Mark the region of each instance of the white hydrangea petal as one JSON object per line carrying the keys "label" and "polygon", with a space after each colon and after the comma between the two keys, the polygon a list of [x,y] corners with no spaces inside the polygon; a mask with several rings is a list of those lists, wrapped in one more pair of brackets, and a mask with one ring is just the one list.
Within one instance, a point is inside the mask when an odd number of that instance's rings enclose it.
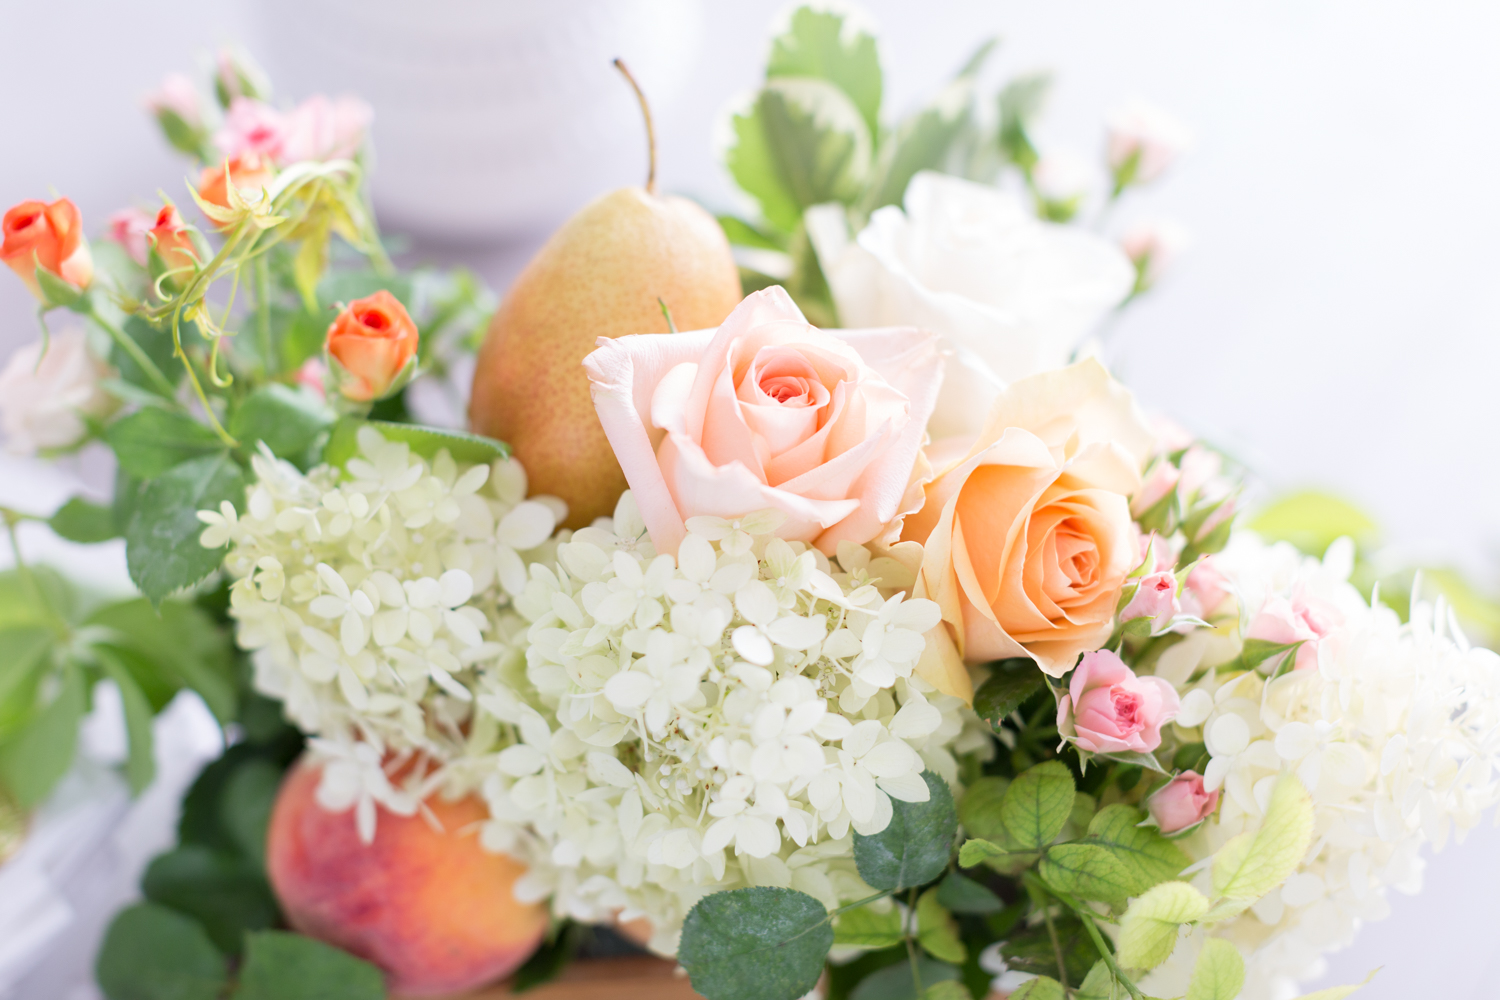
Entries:
{"label": "white hydrangea petal", "polygon": [[634,774],[620,761],[615,756],[592,750],[586,755],[587,765],[590,771],[599,780],[614,787],[630,789],[635,786]]}
{"label": "white hydrangea petal", "polygon": [[472,578],[466,571],[454,569],[443,573],[438,580],[439,592],[439,603],[446,608],[455,608],[467,602],[474,593],[474,583]]}
{"label": "white hydrangea petal", "polygon": [[936,731],[942,723],[942,713],[924,699],[913,698],[905,703],[892,719],[889,728],[892,734],[903,739],[921,739]]}
{"label": "white hydrangea petal", "polygon": [[496,538],[499,543],[521,551],[529,550],[540,545],[550,537],[555,527],[553,512],[545,505],[534,500],[527,500],[519,503],[500,519],[496,532]]}
{"label": "white hydrangea petal", "polygon": [[651,677],[643,673],[627,671],[615,675],[608,680],[603,689],[606,698],[619,710],[632,712],[644,705],[655,691],[655,683]]}
{"label": "white hydrangea petal", "polygon": [[750,663],[763,666],[771,664],[774,660],[774,651],[770,641],[757,627],[746,625],[735,629],[731,636],[731,642],[736,652]]}
{"label": "white hydrangea petal", "polygon": [[877,778],[890,778],[920,770],[920,761],[914,751],[900,740],[892,739],[880,743],[859,757],[860,765]]}
{"label": "white hydrangea petal", "polygon": [[1210,753],[1216,756],[1232,755],[1242,752],[1249,743],[1249,728],[1244,719],[1234,713],[1227,713],[1219,716],[1209,725],[1205,734],[1205,741]]}
{"label": "white hydrangea petal", "polygon": [[1196,689],[1189,692],[1181,698],[1180,710],[1175,720],[1176,724],[1185,728],[1196,728],[1204,722],[1213,709],[1213,698],[1206,690]]}
{"label": "white hydrangea petal", "polygon": [[930,797],[930,789],[918,770],[911,770],[903,774],[887,777],[878,778],[877,786],[893,798],[907,802],[919,803],[928,801]]}
{"label": "white hydrangea petal", "polygon": [[779,618],[766,627],[766,634],[773,643],[793,650],[806,650],[820,642],[827,634],[826,619],[821,615],[810,617],[788,615]]}
{"label": "white hydrangea petal", "polygon": [[735,607],[746,620],[756,625],[767,626],[778,616],[779,605],[773,592],[764,582],[753,578],[741,585],[735,593],[734,599]]}

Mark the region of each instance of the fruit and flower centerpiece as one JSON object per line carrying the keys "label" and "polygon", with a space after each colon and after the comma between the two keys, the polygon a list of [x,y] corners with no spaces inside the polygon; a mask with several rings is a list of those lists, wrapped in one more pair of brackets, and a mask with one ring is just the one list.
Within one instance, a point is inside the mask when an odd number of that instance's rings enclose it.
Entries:
{"label": "fruit and flower centerpiece", "polygon": [[[1103,322],[1156,283],[1175,245],[1167,229],[1106,239],[1109,212],[1186,148],[1182,127],[1151,107],[1131,106],[1111,120],[1101,186],[1032,139],[1048,81],[1018,77],[981,113],[982,45],[930,104],[894,124],[884,116],[876,39],[844,15],[800,8],[773,41],[763,87],[727,116],[726,166],[759,215],[716,217],[654,182],[610,192],[582,209],[547,241],[495,310],[467,275],[393,266],[364,197],[366,107],[348,98],[279,109],[248,62],[224,60],[214,81],[218,112],[179,78],[153,104],[169,141],[201,164],[187,204],[124,211],[93,245],[70,201],[24,202],[5,215],[3,258],[37,294],[42,314],[79,317],[7,368],[7,394],[30,393],[33,443],[45,451],[102,439],[119,462],[112,503],[74,499],[46,520],[62,536],[89,543],[122,536],[139,599],[101,606],[40,565],[3,577],[0,784],[24,814],[62,777],[95,682],[111,680],[123,698],[134,787],[151,781],[151,713],[182,686],[198,691],[234,737],[185,798],[177,845],[146,869],[142,901],[116,916],[97,959],[98,984],[112,1000],[448,996],[506,979],[517,993],[546,983],[601,939],[673,959],[708,1000],[1280,998],[1420,874],[1420,849],[1471,828],[1499,793],[1500,658],[1468,643],[1442,594],[1379,592],[1364,549],[1328,530],[1328,502],[1284,505],[1261,517],[1264,535],[1236,521],[1244,474],[1220,453],[1141,405],[1097,357]],[[421,425],[421,401],[477,346],[467,431]]]}

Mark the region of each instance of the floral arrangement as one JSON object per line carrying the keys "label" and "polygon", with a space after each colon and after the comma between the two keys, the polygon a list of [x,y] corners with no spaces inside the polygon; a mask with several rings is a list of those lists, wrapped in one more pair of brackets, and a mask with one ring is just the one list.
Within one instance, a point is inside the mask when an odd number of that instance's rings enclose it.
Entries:
{"label": "floral arrangement", "polygon": [[[717,220],[644,187],[606,195],[563,228],[509,293],[480,350],[470,412],[476,430],[511,425],[510,441],[413,423],[414,392],[481,324],[484,300],[463,277],[398,273],[383,252],[361,189],[364,107],[317,98],[281,113],[247,61],[224,60],[215,80],[223,121],[212,127],[191,84],[174,78],[155,105],[169,140],[205,165],[192,195],[207,224],[189,227],[173,205],[116,221],[106,292],[70,202],[25,203],[6,214],[4,257],[49,309],[68,308],[90,325],[12,361],[5,417],[13,437],[50,449],[102,438],[122,468],[111,509],[73,500],[49,522],[68,538],[123,537],[142,600],[43,628],[63,585],[38,569],[8,579],[37,612],[4,636],[33,635],[22,711],[1,718],[0,775],[25,807],[47,788],[16,783],[17,763],[71,740],[92,678],[111,677],[146,720],[167,674],[219,701],[243,735],[188,795],[179,846],[152,863],[142,903],[116,917],[98,964],[107,996],[376,996],[454,993],[512,973],[522,989],[558,974],[589,925],[607,925],[679,964],[708,1000],[1012,997],[1016,1000],[1281,997],[1421,875],[1421,847],[1461,836],[1500,795],[1500,658],[1466,641],[1451,602],[1414,584],[1400,614],[1384,601],[1352,539],[1323,538],[1312,555],[1236,522],[1243,473],[1168,420],[1150,418],[1086,347],[1107,314],[1153,287],[1177,239],[1170,226],[1108,240],[1076,222],[1155,180],[1188,144],[1180,125],[1141,105],[1112,118],[1098,189],[1072,159],[1039,153],[1030,135],[1046,80],[1024,77],[1001,90],[994,122],[976,110],[983,46],[931,106],[892,126],[882,121],[876,40],[850,17],[802,8],[773,41],[765,86],[729,120],[724,162],[760,216]],[[556,389],[556,413],[525,417],[498,384],[520,372]],[[690,264],[641,238],[617,247],[643,212],[695,251]],[[125,643],[145,629],[218,644],[213,655]],[[587,292],[622,296],[614,326],[585,317]],[[743,283],[727,303],[709,293],[726,273]]]}

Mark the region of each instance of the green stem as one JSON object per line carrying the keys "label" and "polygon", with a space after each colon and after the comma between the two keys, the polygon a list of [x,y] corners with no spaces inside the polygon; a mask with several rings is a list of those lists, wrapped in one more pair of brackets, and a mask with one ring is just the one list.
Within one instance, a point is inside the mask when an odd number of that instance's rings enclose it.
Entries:
{"label": "green stem", "polygon": [[168,399],[175,399],[175,390],[171,383],[139,345],[119,328],[102,317],[91,302],[87,315],[91,320],[108,334],[126,353]]}
{"label": "green stem", "polygon": [[1043,898],[1041,907],[1044,921],[1053,949],[1059,975],[1059,981],[1065,994],[1070,990],[1066,971],[1066,962],[1051,913],[1051,905]]}
{"label": "green stem", "polygon": [[917,919],[916,912],[916,895],[917,889],[913,888],[909,896],[907,920],[903,929],[904,940],[908,954],[916,996],[920,999],[924,991],[916,949],[911,930],[911,925]]}
{"label": "green stem", "polygon": [[266,377],[270,378],[280,369],[274,356],[275,346],[272,339],[270,305],[270,279],[269,262],[263,253],[254,258],[256,289],[257,324],[263,364]]}
{"label": "green stem", "polygon": [[1112,952],[1098,928],[1091,911],[1069,895],[1042,884],[1039,879],[1033,879],[1031,873],[1027,873],[1027,885],[1032,885],[1034,880],[1040,890],[1052,895],[1069,908],[1078,916],[1092,940],[1101,958],[1105,962],[1115,979],[1122,984],[1134,1000],[1147,1000],[1116,963]]}

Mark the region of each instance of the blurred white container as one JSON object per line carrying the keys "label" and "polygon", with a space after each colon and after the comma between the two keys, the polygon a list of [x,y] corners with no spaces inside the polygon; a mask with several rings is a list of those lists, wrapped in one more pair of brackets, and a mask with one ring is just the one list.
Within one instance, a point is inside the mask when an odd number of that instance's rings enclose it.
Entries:
{"label": "blurred white container", "polygon": [[699,0],[571,0],[565,3],[485,0],[253,0],[263,60],[283,100],[317,92],[358,94],[374,105],[377,158],[373,181],[374,199],[386,229],[448,243],[499,244],[548,231],[593,196],[624,184],[642,182],[646,160],[644,131],[633,95],[610,63],[624,57],[658,111],[667,108],[696,62],[704,24]]}

